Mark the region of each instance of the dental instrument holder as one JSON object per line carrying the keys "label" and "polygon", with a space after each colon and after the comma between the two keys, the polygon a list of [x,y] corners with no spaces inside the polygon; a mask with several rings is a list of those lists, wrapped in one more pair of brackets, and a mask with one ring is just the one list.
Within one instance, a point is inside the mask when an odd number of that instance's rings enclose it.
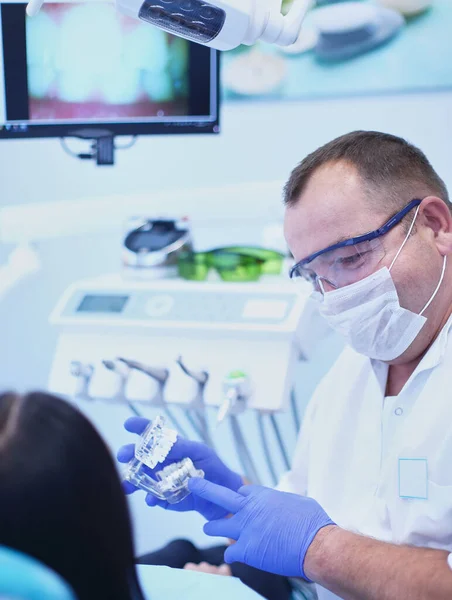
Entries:
{"label": "dental instrument holder", "polygon": [[165,426],[165,421],[163,417],[159,416],[147,426],[135,448],[135,456],[129,463],[123,475],[124,479],[139,488],[171,504],[179,503],[189,495],[188,482],[191,477],[204,477],[204,472],[195,468],[191,459],[186,458],[179,462],[168,465],[155,473],[156,480],[145,469],[153,469],[160,463],[164,462],[177,439],[177,432]]}
{"label": "dental instrument holder", "polygon": [[247,409],[249,400],[252,394],[252,389],[249,377],[243,371],[232,371],[224,378],[223,385],[224,401],[219,410],[216,423],[220,424],[227,416],[230,423],[232,433],[245,476],[252,483],[258,485],[262,483],[238,420],[238,415],[242,413]]}
{"label": "dental instrument holder", "polygon": [[199,386],[199,398],[201,398],[201,404],[202,402],[202,395],[201,393],[208,379],[208,375],[207,371],[195,371],[188,368],[183,361],[182,357],[180,355],[176,361],[185,374],[197,382]]}
{"label": "dental instrument holder", "polygon": [[104,367],[116,374],[118,378],[118,387],[116,393],[113,398],[114,401],[125,403],[136,416],[142,416],[140,412],[136,408],[133,403],[128,400],[126,393],[126,389],[131,370],[129,366],[117,359],[115,360],[103,360],[102,363]]}
{"label": "dental instrument holder", "polygon": [[[204,390],[209,378],[208,372],[204,370],[195,370],[188,368],[181,355],[176,361],[182,372],[198,384],[196,393],[187,406],[186,416],[195,431],[204,443],[213,448],[214,446],[213,441],[210,435],[206,413],[206,408],[204,400]],[[193,418],[190,411],[192,411],[196,417],[196,422]]]}
{"label": "dental instrument holder", "polygon": [[130,372],[130,368],[126,365],[117,360],[103,360],[102,363],[104,367],[116,374],[118,379],[118,385],[116,393],[114,399],[120,400],[124,400],[126,397],[126,387],[128,379]]}
{"label": "dental instrument holder", "polygon": [[220,423],[229,415],[236,415],[245,411],[247,407],[248,401],[251,395],[251,385],[248,377],[243,371],[231,371],[226,377],[223,382],[223,386],[224,400],[218,411],[217,422]]}
{"label": "dental instrument holder", "polygon": [[178,432],[184,437],[188,437],[183,427],[168,406],[164,399],[164,389],[169,376],[169,369],[163,368],[153,367],[138,361],[119,357],[118,360],[128,367],[131,370],[135,370],[146,375],[156,381],[158,385],[157,391],[153,398],[149,399],[152,405],[161,407]]}
{"label": "dental instrument holder", "polygon": [[75,398],[86,399],[91,399],[89,392],[89,388],[94,371],[93,365],[89,363],[83,363],[79,361],[72,361],[70,365],[71,376],[72,375],[77,378],[77,385],[75,393]]}
{"label": "dental instrument holder", "polygon": [[166,382],[169,376],[169,372],[168,369],[162,368],[156,368],[138,361],[124,358],[122,357],[118,357],[118,361],[122,363],[131,370],[136,370],[150,377],[156,381],[158,385],[158,392],[152,402],[156,404],[163,404],[163,390]]}

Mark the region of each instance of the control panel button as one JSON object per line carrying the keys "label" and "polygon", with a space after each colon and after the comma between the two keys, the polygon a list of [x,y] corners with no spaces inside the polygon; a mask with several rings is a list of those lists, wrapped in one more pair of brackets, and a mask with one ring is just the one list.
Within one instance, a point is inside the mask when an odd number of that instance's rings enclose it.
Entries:
{"label": "control panel button", "polygon": [[173,297],[169,295],[156,295],[151,297],[146,301],[145,308],[146,314],[150,317],[162,317],[168,315],[171,311],[173,307],[175,302]]}
{"label": "control panel button", "polygon": [[250,299],[246,303],[243,309],[242,318],[245,320],[261,319],[279,321],[283,320],[287,312],[288,306],[288,302],[284,300]]}

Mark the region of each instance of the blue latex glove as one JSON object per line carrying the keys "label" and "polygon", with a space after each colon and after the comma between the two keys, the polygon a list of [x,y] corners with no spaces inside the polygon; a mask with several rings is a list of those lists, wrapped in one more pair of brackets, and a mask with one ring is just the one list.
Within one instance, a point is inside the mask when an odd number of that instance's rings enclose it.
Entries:
{"label": "blue latex glove", "polygon": [[310,582],[304,571],[304,562],[307,551],[318,531],[325,526],[335,525],[317,502],[313,499],[278,491],[260,486],[243,486],[236,492],[195,477],[188,482],[193,495],[220,506],[228,513],[233,513],[232,517],[212,520],[204,525],[204,532],[208,535],[238,540],[225,551],[225,563],[241,562],[261,570],[288,577],[301,577]]}
{"label": "blue latex glove", "polygon": [[[201,443],[191,441],[178,437],[166,460],[153,470],[144,467],[151,475],[168,465],[188,457],[192,460],[196,468],[203,470],[207,479],[224,487],[234,491],[238,490],[243,484],[242,477],[227,467],[212,449]],[[180,512],[193,510],[199,512],[208,520],[221,518],[227,515],[227,510],[200,497],[191,494],[182,501],[176,504],[170,504],[157,498],[149,493],[146,497],[146,503],[150,506],[160,506],[166,509]],[[140,435],[148,425],[149,420],[141,417],[131,417],[123,424],[126,430]],[[134,457],[135,444],[130,444],[120,448],[117,455],[118,461],[122,463],[127,463]],[[127,495],[139,489],[129,482],[124,482],[123,486]]]}

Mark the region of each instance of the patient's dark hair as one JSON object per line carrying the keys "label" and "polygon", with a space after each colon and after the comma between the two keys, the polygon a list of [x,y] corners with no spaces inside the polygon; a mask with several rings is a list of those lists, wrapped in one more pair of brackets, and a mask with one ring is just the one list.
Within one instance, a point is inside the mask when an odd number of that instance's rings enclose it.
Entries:
{"label": "patient's dark hair", "polygon": [[135,573],[131,524],[126,501],[113,459],[100,436],[87,419],[73,406],[60,399],[44,393],[32,393],[22,396],[12,393],[0,394],[0,544],[16,549],[36,558],[61,575],[72,587],[78,600],[130,600],[143,598]]}

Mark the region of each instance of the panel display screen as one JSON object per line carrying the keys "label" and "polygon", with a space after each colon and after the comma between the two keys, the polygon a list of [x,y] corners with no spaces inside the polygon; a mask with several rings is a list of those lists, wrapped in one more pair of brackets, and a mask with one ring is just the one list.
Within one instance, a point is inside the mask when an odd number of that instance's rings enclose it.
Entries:
{"label": "panel display screen", "polygon": [[92,313],[121,313],[124,309],[130,296],[120,295],[85,295],[75,312]]}

